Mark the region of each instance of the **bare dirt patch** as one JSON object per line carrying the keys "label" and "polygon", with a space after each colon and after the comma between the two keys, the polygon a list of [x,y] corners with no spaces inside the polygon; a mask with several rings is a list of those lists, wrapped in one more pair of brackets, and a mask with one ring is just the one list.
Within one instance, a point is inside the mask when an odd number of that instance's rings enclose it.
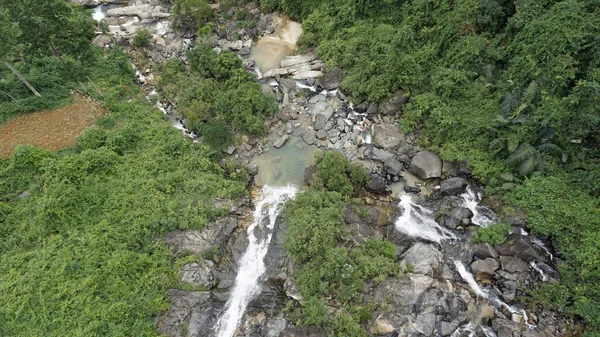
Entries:
{"label": "bare dirt patch", "polygon": [[107,114],[107,110],[98,103],[90,98],[80,95],[75,95],[72,103],[67,106],[51,110],[46,110],[28,114],[15,118],[0,126],[0,157],[8,157],[12,152],[15,146],[21,144],[41,147],[53,151],[72,146],[77,138],[81,135],[85,128],[92,123],[97,118]]}

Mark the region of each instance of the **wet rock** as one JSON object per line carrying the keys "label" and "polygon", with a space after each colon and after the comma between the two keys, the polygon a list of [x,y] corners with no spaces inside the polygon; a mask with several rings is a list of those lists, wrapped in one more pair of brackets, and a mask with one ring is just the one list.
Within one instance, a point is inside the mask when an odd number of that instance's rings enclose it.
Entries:
{"label": "wet rock", "polygon": [[471,263],[471,268],[474,274],[476,274],[485,273],[489,275],[493,275],[495,271],[499,268],[499,264],[497,260],[493,258],[487,258],[483,260],[478,260]]}
{"label": "wet rock", "polygon": [[387,173],[398,176],[402,173],[404,168],[402,164],[398,161],[394,159],[390,159],[384,163],[384,168]]}
{"label": "wet rock", "polygon": [[388,151],[377,148],[370,145],[369,145],[367,150],[366,153],[368,158],[377,161],[384,163],[385,162],[393,159],[394,158],[394,154]]}
{"label": "wet rock", "polygon": [[186,328],[188,337],[204,337],[209,335],[212,331],[221,313],[224,302],[209,302],[208,305],[202,305],[194,307],[191,314]]}
{"label": "wet rock", "polygon": [[221,245],[226,241],[237,226],[237,220],[231,216],[227,218],[223,218],[212,224],[208,224],[202,231],[194,230],[175,230],[167,234],[165,239],[167,245],[172,247],[180,252],[188,251],[196,254],[201,255],[209,249],[216,245]]}
{"label": "wet rock", "polygon": [[412,265],[412,273],[417,274],[433,274],[440,266],[444,255],[432,245],[425,244],[417,241],[404,255],[403,263]]}
{"label": "wet rock", "polygon": [[175,289],[171,289],[166,292],[171,305],[168,311],[156,318],[155,322],[157,331],[162,334],[169,336],[184,336],[185,328],[186,323],[189,321],[195,308],[202,305],[206,305],[211,300],[211,292],[206,292],[190,291]]}
{"label": "wet rock", "polygon": [[288,327],[280,333],[279,337],[327,337],[327,334],[325,330],[321,328],[311,327]]}
{"label": "wet rock", "polygon": [[192,284],[198,286],[203,286],[207,288],[212,288],[216,285],[218,281],[215,276],[213,272],[215,265],[213,261],[207,260],[203,260],[198,263],[189,263],[183,266],[183,267],[179,273],[181,282],[186,283]]}
{"label": "wet rock", "polygon": [[440,193],[445,196],[456,195],[464,193],[467,186],[467,181],[463,178],[458,177],[454,177],[445,180],[441,182],[440,187]]}
{"label": "wet rock", "polygon": [[440,158],[435,153],[428,151],[421,151],[414,156],[409,167],[409,171],[414,174],[420,179],[439,178],[441,175],[442,162]]}
{"label": "wet rock", "polygon": [[432,336],[436,321],[436,317],[435,313],[432,312],[428,313],[422,313],[418,315],[415,321],[414,326],[415,330],[420,333],[426,336]]}
{"label": "wet rock", "polygon": [[460,324],[458,321],[454,321],[450,322],[442,321],[440,325],[439,333],[443,336],[449,336],[458,328]]}
{"label": "wet rock", "polygon": [[223,149],[223,152],[229,155],[231,155],[236,151],[236,147],[232,145],[228,145],[227,148]]}
{"label": "wet rock", "polygon": [[400,90],[391,98],[382,102],[379,106],[379,113],[383,115],[389,116],[393,116],[398,114],[402,112],[404,104],[408,102],[408,96],[404,94],[404,92]]}
{"label": "wet rock", "polygon": [[498,258],[498,254],[497,252],[490,244],[486,243],[480,243],[475,247],[474,254],[477,257],[481,259],[492,258]]}
{"label": "wet rock", "polygon": [[520,329],[518,324],[507,319],[501,318],[497,318],[493,320],[492,329],[496,331],[498,337],[512,337],[518,334]]}
{"label": "wet rock", "polygon": [[329,90],[333,90],[339,87],[340,84],[342,80],[342,74],[341,70],[337,69],[334,69],[330,71],[325,73],[320,80],[319,83],[324,89]]}
{"label": "wet rock", "polygon": [[387,183],[385,178],[377,174],[371,173],[373,174],[370,174],[369,180],[366,187],[369,192],[381,195],[385,195],[389,193],[388,189],[387,188]]}
{"label": "wet rock", "polygon": [[537,261],[545,261],[545,256],[538,251],[534,245],[530,242],[528,238],[523,236],[516,233],[508,235],[506,242],[501,245],[496,247],[497,252],[501,255],[513,256],[518,257],[528,262]]}
{"label": "wet rock", "polygon": [[322,130],[327,122],[328,118],[324,115],[320,114],[316,116],[315,121],[313,125],[313,129],[316,131]]}
{"label": "wet rock", "polygon": [[516,257],[506,256],[500,256],[500,262],[503,270],[510,272],[524,272],[529,270],[529,266],[526,262],[521,259]]}
{"label": "wet rock", "polygon": [[319,94],[314,96],[309,99],[309,104],[316,104],[320,102],[326,102],[327,99],[325,95],[321,94]]}
{"label": "wet rock", "polygon": [[305,130],[301,135],[301,137],[303,140],[307,145],[311,145],[315,144],[316,140],[316,136],[314,131],[310,130]]}
{"label": "wet rock", "polygon": [[262,329],[265,330],[262,334],[262,336],[271,337],[279,337],[281,332],[285,329],[287,325],[287,321],[285,319],[281,318],[272,318],[267,321],[266,326]]}
{"label": "wet rock", "polygon": [[464,218],[468,220],[474,215],[468,208],[458,207],[446,213],[441,216],[441,220],[439,222],[441,225],[451,229],[455,229],[464,222]]}
{"label": "wet rock", "polygon": [[373,124],[372,129],[373,140],[373,144],[378,147],[387,150],[395,150],[403,144],[405,140],[405,136],[401,133],[398,125],[388,124]]}
{"label": "wet rock", "polygon": [[322,115],[325,117],[325,120],[329,120],[329,118],[333,115],[334,111],[333,107],[326,102],[325,101],[321,101],[321,102],[316,103],[310,111],[310,114],[315,116]]}
{"label": "wet rock", "polygon": [[315,134],[316,138],[320,139],[321,140],[325,140],[327,137],[327,133],[323,130],[318,130]]}
{"label": "wet rock", "polygon": [[290,137],[287,135],[285,135],[279,138],[274,141],[273,145],[275,148],[279,148],[283,146],[287,141]]}

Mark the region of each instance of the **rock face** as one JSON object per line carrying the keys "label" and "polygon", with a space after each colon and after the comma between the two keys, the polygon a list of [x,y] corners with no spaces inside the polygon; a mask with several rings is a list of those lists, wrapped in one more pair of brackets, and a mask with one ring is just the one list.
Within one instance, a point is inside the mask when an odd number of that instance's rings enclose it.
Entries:
{"label": "rock face", "polygon": [[399,126],[391,124],[374,124],[372,127],[373,141],[376,146],[382,148],[386,150],[396,150],[403,144],[405,140],[405,136],[399,131]]}
{"label": "rock face", "polygon": [[198,286],[203,286],[207,288],[212,288],[216,285],[218,281],[215,276],[213,272],[215,265],[213,261],[208,260],[204,260],[199,263],[189,263],[183,266],[182,270],[180,272],[180,278],[181,282],[192,284]]}
{"label": "rock face", "polygon": [[432,274],[434,270],[438,269],[440,267],[443,257],[442,253],[433,246],[419,242],[417,242],[404,254],[404,263],[412,265],[412,272],[416,274]]}
{"label": "rock face", "polygon": [[474,254],[477,257],[481,259],[494,258],[498,258],[498,254],[497,252],[490,244],[486,243],[480,243],[475,247]]}
{"label": "rock face", "polygon": [[440,193],[444,196],[456,195],[464,193],[465,190],[468,185],[466,180],[462,178],[458,177],[454,177],[444,180],[440,185]]}
{"label": "rock face", "polygon": [[404,277],[399,279],[397,278],[389,278],[381,282],[374,291],[374,300],[378,303],[388,303],[388,300],[405,312],[409,314],[412,310],[412,307],[417,303],[420,297],[433,283],[433,278],[424,275],[412,274],[408,274]]}
{"label": "rock face", "polygon": [[500,255],[504,255],[518,257],[528,262],[537,261],[545,261],[545,256],[539,252],[537,248],[525,237],[519,234],[513,233],[508,236],[506,242],[495,248]]}
{"label": "rock face", "polygon": [[231,217],[221,219],[215,223],[207,225],[207,227],[201,231],[195,230],[176,230],[167,234],[166,239],[166,244],[181,252],[188,251],[195,254],[201,255],[210,249],[214,246],[223,244],[234,230],[237,226],[237,220]]}
{"label": "rock face", "polygon": [[340,69],[333,69],[322,76],[319,82],[322,87],[327,90],[333,90],[339,87],[340,84],[342,80],[342,73]]}
{"label": "rock face", "polygon": [[510,272],[524,272],[529,270],[529,266],[526,262],[519,258],[507,256],[500,256],[500,260],[502,267],[503,270]]}
{"label": "rock face", "polygon": [[493,275],[495,271],[499,268],[499,264],[496,259],[492,258],[485,258],[487,259],[474,261],[471,265],[471,270],[472,268],[473,273],[477,274],[484,273],[489,275]]}
{"label": "rock face", "polygon": [[414,156],[409,167],[409,171],[421,179],[438,178],[441,176],[442,166],[442,162],[440,158],[435,153],[428,151],[421,151]]}

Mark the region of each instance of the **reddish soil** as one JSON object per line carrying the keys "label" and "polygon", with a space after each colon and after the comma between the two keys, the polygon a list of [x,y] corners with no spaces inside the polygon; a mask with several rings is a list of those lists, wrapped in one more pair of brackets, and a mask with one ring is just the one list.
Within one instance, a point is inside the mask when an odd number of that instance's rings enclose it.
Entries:
{"label": "reddish soil", "polygon": [[80,136],[86,127],[91,124],[97,118],[107,114],[107,110],[97,102],[87,97],[79,95],[75,95],[73,101],[70,105],[52,110],[46,110],[38,112],[25,114],[19,117],[12,119],[4,124],[0,125],[0,157],[9,157],[15,146],[20,144],[40,147],[55,151],[59,149],[69,147],[73,145],[78,136]]}

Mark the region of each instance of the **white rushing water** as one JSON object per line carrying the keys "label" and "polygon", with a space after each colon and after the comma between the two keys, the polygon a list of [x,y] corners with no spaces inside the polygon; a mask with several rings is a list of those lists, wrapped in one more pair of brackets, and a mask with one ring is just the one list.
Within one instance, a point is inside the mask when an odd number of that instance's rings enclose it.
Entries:
{"label": "white rushing water", "polygon": [[464,325],[459,327],[452,333],[450,337],[458,337],[467,332],[469,333],[468,337],[475,337],[475,333],[476,333],[475,329],[472,327],[471,323],[468,323]]}
{"label": "white rushing water", "polygon": [[529,323],[528,316],[525,310],[520,310],[513,307],[502,301],[494,295],[490,296],[490,294],[479,286],[475,280],[472,274],[466,270],[465,266],[459,261],[454,261],[455,266],[457,270],[461,277],[477,295],[481,296],[489,300],[491,304],[497,307],[501,306],[506,308],[510,313],[515,314],[519,314],[523,316],[524,322],[528,327],[530,329],[536,328],[534,327],[536,326]]}
{"label": "white rushing water", "polygon": [[102,6],[98,6],[94,8],[92,12],[92,18],[96,21],[98,22],[104,19],[105,18],[105,14],[103,10]]}
{"label": "white rushing water", "polygon": [[395,229],[411,237],[424,239],[430,241],[439,243],[444,240],[452,240],[457,238],[452,232],[436,223],[432,215],[432,211],[414,203],[412,200],[410,195],[403,193],[400,198],[399,207],[402,213],[395,223]]}
{"label": "white rushing water", "polygon": [[549,281],[547,276],[542,269],[539,268],[536,263],[532,261],[530,264],[531,267],[540,274],[541,277],[543,282]]}
{"label": "white rushing water", "polygon": [[484,206],[480,206],[478,205],[481,200],[481,195],[474,192],[469,186],[465,192],[461,196],[463,200],[462,207],[468,208],[473,213],[472,222],[474,224],[482,227],[486,227],[491,224],[497,221],[496,217],[492,210]]}
{"label": "white rushing water", "polygon": [[[284,202],[288,199],[295,197],[297,190],[294,186],[278,187],[265,186],[261,191],[261,198],[256,202],[253,223],[247,228],[249,244],[239,263],[238,272],[233,289],[225,306],[225,311],[218,321],[215,329],[218,337],[230,337],[234,334],[238,324],[243,315],[248,304],[260,291],[259,279],[267,269],[263,260],[267,253],[276,219]],[[254,234],[257,227],[266,230],[267,234],[259,238]]]}

